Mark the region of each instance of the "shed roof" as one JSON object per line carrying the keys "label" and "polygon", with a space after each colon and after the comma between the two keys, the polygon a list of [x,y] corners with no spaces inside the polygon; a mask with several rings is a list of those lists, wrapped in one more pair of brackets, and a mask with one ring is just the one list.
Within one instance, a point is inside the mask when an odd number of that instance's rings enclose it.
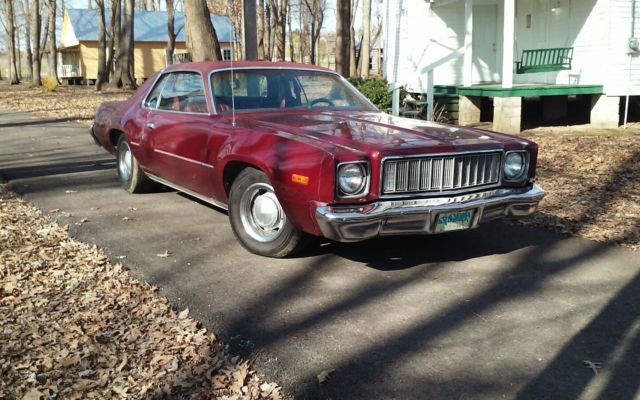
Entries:
{"label": "shed roof", "polygon": [[[164,42],[168,40],[167,27],[168,16],[166,11],[148,11],[136,10],[134,13],[134,41],[143,42]],[[97,9],[66,9],[68,16],[76,37],[80,41],[98,41],[98,13]],[[232,29],[230,19],[226,16],[211,14],[211,20],[217,35],[220,42],[232,42]],[[186,39],[184,26],[185,20],[184,13],[176,11],[174,19],[174,26],[177,34],[176,41],[183,43]],[[107,10],[105,17],[107,27],[109,26],[110,14]]]}

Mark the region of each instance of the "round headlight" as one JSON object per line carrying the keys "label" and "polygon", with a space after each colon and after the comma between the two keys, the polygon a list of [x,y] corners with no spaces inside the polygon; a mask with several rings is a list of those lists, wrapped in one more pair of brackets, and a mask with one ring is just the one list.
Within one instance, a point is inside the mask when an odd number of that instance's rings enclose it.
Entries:
{"label": "round headlight", "polygon": [[337,177],[339,188],[342,193],[346,195],[352,195],[359,194],[364,188],[366,184],[366,175],[364,165],[359,163],[342,164],[338,170]]}
{"label": "round headlight", "polygon": [[522,177],[525,169],[526,163],[525,157],[524,153],[520,152],[513,152],[507,154],[504,165],[504,174],[506,180],[517,180]]}

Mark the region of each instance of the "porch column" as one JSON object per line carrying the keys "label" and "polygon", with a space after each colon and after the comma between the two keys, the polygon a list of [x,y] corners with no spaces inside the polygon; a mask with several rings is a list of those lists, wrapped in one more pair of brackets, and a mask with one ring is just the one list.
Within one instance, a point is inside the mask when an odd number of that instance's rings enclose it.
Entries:
{"label": "porch column", "polygon": [[463,85],[466,87],[471,86],[472,82],[472,73],[473,69],[472,58],[472,44],[473,22],[473,0],[465,0],[465,25],[464,48],[463,77]]}
{"label": "porch column", "polygon": [[513,82],[514,51],[515,19],[515,0],[504,0],[504,10],[503,33],[502,85],[503,88],[512,88]]}

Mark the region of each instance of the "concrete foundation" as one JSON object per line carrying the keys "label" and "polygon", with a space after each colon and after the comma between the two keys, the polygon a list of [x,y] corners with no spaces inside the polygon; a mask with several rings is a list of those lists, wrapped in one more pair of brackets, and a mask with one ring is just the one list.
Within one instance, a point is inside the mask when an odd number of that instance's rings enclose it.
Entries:
{"label": "concrete foundation", "polygon": [[620,97],[610,97],[603,95],[592,95],[591,104],[590,122],[592,127],[597,128],[618,128],[619,118]]}
{"label": "concrete foundation", "polygon": [[521,130],[521,121],[522,97],[494,97],[494,105],[493,130],[500,132],[512,134],[519,133]]}
{"label": "concrete foundation", "polygon": [[480,122],[481,110],[481,97],[471,96],[459,96],[459,125],[468,125],[478,123]]}

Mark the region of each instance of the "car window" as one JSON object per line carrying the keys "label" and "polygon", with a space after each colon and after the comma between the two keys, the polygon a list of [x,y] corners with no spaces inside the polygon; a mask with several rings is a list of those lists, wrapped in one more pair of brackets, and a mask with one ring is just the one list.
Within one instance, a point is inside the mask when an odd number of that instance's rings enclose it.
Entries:
{"label": "car window", "polygon": [[158,79],[155,85],[152,90],[147,97],[144,103],[145,107],[156,109],[160,95],[169,75],[165,74]]}
{"label": "car window", "polygon": [[202,78],[200,74],[196,72],[175,72],[170,75],[161,91],[161,97],[158,109],[172,111],[196,113],[208,113]]}
{"label": "car window", "polygon": [[232,75],[231,71],[222,71],[212,74],[211,83],[217,112],[229,112],[233,103],[237,111],[262,110],[276,109],[280,110],[322,107],[336,109],[367,110],[373,110],[371,104],[360,94],[335,74],[318,71],[287,69],[263,69],[257,68],[253,70],[236,70]]}

